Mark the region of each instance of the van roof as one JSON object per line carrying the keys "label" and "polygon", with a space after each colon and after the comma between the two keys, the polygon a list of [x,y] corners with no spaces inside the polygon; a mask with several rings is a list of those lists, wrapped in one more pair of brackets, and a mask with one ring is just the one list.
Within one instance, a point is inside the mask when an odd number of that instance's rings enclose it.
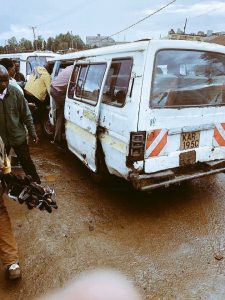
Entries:
{"label": "van roof", "polygon": [[28,58],[26,57],[35,56],[45,56],[55,58],[61,55],[55,53],[51,51],[32,51],[34,52],[18,53],[2,54],[0,54],[0,59],[5,58],[18,59],[22,60],[26,60]]}
{"label": "van roof", "polygon": [[134,42],[122,44],[92,49],[86,50],[70,53],[60,55],[54,58],[50,58],[49,61],[66,60],[73,60],[96,56],[103,55],[118,53],[138,51],[143,51],[147,49],[150,44],[154,47],[158,49],[176,48],[185,49],[191,49],[216,52],[225,53],[225,47],[217,44],[204,42],[195,41],[173,40],[142,40]]}

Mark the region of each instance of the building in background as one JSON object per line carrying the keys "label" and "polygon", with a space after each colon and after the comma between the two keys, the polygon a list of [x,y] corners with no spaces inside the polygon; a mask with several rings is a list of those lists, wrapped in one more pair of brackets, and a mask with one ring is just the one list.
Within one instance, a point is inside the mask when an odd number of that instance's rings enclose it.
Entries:
{"label": "building in background", "polygon": [[[211,43],[216,43],[221,45],[225,45],[225,34],[224,30],[223,32],[215,32],[215,33],[211,31],[210,32],[210,34],[207,34],[207,36],[208,37],[204,40]],[[209,31],[207,32],[208,33]]]}
{"label": "building in background", "polygon": [[90,48],[92,48],[110,46],[114,45],[128,43],[125,41],[119,42],[114,40],[114,39],[108,36],[102,36],[99,34],[95,35],[97,36],[87,36],[86,39],[86,46]]}
{"label": "building in background", "polygon": [[213,32],[213,30],[207,30],[207,32],[199,31],[196,33],[183,33],[185,32],[180,29],[177,29],[176,33],[173,28],[168,32],[168,36],[164,38],[167,38],[165,39],[182,40],[201,41],[215,43],[223,45],[225,45],[225,32]]}
{"label": "building in background", "polygon": [[168,36],[165,38],[169,39],[178,40],[183,40],[200,41],[204,41],[206,34],[204,32],[200,31],[196,34],[197,33],[189,33],[191,34],[185,33],[179,28],[178,28],[176,33],[172,28],[168,33]]}

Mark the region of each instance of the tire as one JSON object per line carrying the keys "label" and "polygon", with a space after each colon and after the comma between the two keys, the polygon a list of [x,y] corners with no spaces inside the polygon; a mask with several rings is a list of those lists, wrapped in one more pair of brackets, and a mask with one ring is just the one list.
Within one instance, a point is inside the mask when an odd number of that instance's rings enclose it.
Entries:
{"label": "tire", "polygon": [[45,136],[49,138],[52,138],[54,135],[55,130],[54,126],[50,123],[48,111],[46,111],[43,118],[41,122],[42,124],[42,131]]}
{"label": "tire", "polygon": [[105,162],[105,156],[103,152],[102,147],[100,143],[98,143],[97,148],[96,154],[96,158],[97,172],[95,173],[92,172],[92,178],[94,182],[100,185],[105,184],[108,182],[110,173],[109,172]]}

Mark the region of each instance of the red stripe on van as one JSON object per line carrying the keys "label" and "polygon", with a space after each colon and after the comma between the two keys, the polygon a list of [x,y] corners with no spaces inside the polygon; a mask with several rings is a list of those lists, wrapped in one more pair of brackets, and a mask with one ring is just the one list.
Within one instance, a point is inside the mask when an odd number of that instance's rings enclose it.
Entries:
{"label": "red stripe on van", "polygon": [[[225,146],[225,140],[221,135],[218,129],[216,127],[214,130],[214,137],[217,142],[219,145],[220,146]],[[224,130],[225,130],[225,123],[223,123],[221,124]]]}
{"label": "red stripe on van", "polygon": [[165,133],[161,140],[160,141],[154,149],[149,156],[149,157],[158,156],[162,150],[165,146],[167,142],[168,133]]}
{"label": "red stripe on van", "polygon": [[150,147],[153,142],[157,137],[160,133],[161,131],[161,129],[157,129],[153,131],[148,134],[147,136],[146,149],[148,149]]}
{"label": "red stripe on van", "polygon": [[225,123],[221,123],[221,125],[225,131]]}

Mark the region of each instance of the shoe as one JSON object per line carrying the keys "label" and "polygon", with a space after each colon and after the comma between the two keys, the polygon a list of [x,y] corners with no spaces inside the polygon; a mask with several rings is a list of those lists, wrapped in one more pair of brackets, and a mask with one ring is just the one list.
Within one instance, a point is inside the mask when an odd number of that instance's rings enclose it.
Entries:
{"label": "shoe", "polygon": [[9,280],[19,279],[21,276],[21,270],[19,264],[20,263],[14,263],[10,265],[9,265],[6,270],[6,273]]}

